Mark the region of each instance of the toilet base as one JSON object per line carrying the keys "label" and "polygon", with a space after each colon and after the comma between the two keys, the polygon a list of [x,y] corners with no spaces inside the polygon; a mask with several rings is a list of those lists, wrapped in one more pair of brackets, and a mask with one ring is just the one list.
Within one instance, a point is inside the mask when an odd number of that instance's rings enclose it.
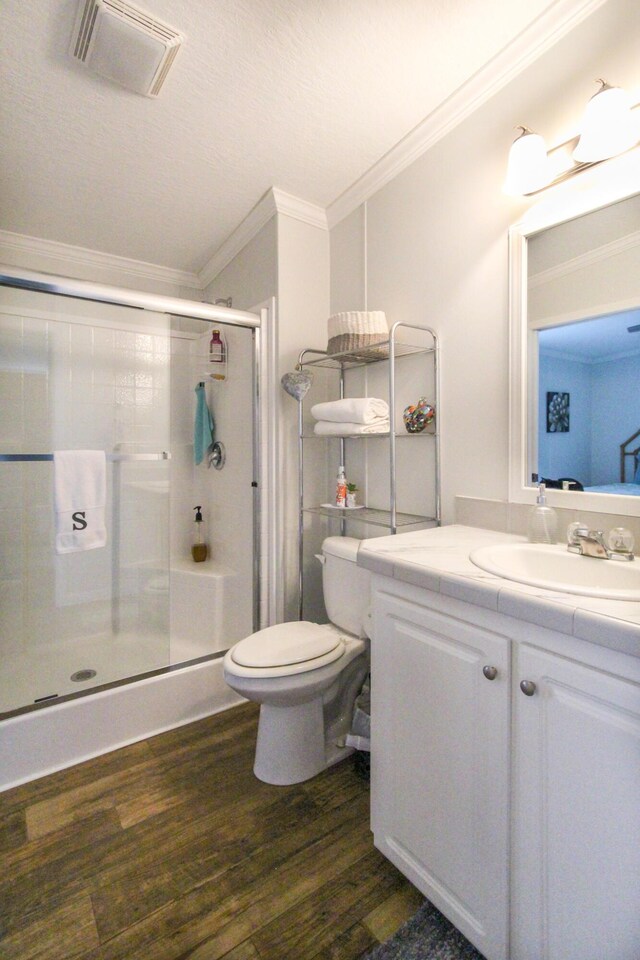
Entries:
{"label": "toilet base", "polygon": [[308,780],[326,768],[328,764],[348,755],[350,748],[336,748],[338,755],[332,750],[328,758],[324,740],[323,699],[321,696],[302,704],[291,706],[283,706],[261,703],[254,768],[255,776],[263,782],[275,785],[290,785]]}

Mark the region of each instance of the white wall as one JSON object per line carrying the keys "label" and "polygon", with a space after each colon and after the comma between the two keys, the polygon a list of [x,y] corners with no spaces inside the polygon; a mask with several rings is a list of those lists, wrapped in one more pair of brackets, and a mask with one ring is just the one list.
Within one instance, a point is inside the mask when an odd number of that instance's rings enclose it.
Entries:
{"label": "white wall", "polygon": [[[502,192],[507,154],[515,124],[525,122],[545,135],[551,145],[573,134],[587,99],[595,90],[594,77],[602,75],[631,90],[640,89],[640,65],[637,55],[640,27],[635,0],[609,1],[368,201],[368,308],[385,310],[390,321],[415,319],[429,323],[439,333],[442,345],[440,423],[442,435],[443,521],[454,520],[456,495],[506,500],[508,487],[508,289],[507,228],[520,219],[531,201],[508,199]],[[332,275],[332,310],[356,307],[353,301],[363,289],[362,210],[357,210],[331,231]]]}
{"label": "white wall", "polygon": [[[295,369],[299,354],[305,348],[326,349],[329,308],[329,240],[327,231],[288,216],[278,215],[279,302],[278,309],[279,376]],[[280,391],[280,444],[282,471],[280,496],[284,498],[283,506],[285,593],[285,620],[297,619],[298,581],[298,531],[297,404],[285,391]],[[305,455],[305,487],[311,503],[326,495],[326,452],[324,447],[307,444]],[[307,556],[305,564],[311,579],[307,593],[315,598],[319,605],[306,608],[306,615],[313,618],[321,607],[319,566],[313,557],[321,542],[322,533],[318,530],[315,537],[306,537]],[[317,374],[314,394],[317,399],[324,399],[322,374]]]}
{"label": "white wall", "polygon": [[[633,435],[640,427],[640,392],[638,388],[638,356],[621,359],[607,363],[592,365],[591,421],[592,445],[592,484],[619,482],[618,468],[620,443]],[[630,483],[633,479],[633,459],[629,458],[626,464],[626,480]],[[640,446],[637,439],[631,448]]]}
{"label": "white wall", "polygon": [[[308,347],[325,348],[327,339],[326,323],[329,312],[329,248],[327,230],[278,212],[221,272],[205,291],[204,299],[210,301],[220,297],[233,297],[233,306],[248,309],[275,296],[277,300],[277,328],[270,334],[276,338],[278,361],[277,379],[285,372],[294,370],[300,351]],[[278,387],[276,397],[279,437],[279,483],[276,492],[282,517],[280,554],[283,558],[280,587],[284,596],[284,619],[297,619],[298,567],[297,531],[298,527],[297,402]],[[325,455],[319,451],[311,452],[306,472],[311,487],[321,474],[324,486]],[[319,585],[315,561],[309,560],[310,573]],[[309,552],[318,548],[317,537],[309,540]],[[321,607],[318,589],[313,589],[312,594]],[[263,502],[263,510],[269,506]]]}
{"label": "white wall", "polygon": [[277,237],[277,217],[273,216],[267,223],[225,267],[204,290],[203,297],[204,302],[213,302],[217,299],[232,297],[234,307],[238,309],[250,309],[276,295],[278,282]]}
{"label": "white wall", "polygon": [[[577,361],[555,357],[541,352],[539,365],[538,442],[538,471],[540,475],[552,479],[571,477],[580,481],[585,486],[592,484],[591,441],[591,404],[592,394],[591,379],[592,365]],[[570,396],[570,422],[568,431],[561,433],[548,433],[546,429],[546,416],[547,392],[568,392]],[[615,482],[615,477],[608,482]]]}

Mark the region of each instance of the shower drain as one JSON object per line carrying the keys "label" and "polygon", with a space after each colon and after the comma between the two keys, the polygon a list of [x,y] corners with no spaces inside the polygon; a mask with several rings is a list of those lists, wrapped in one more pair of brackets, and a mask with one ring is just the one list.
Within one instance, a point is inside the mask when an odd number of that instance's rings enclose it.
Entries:
{"label": "shower drain", "polygon": [[92,669],[83,669],[73,673],[69,679],[74,682],[79,682],[86,681],[93,678],[97,675],[96,671]]}

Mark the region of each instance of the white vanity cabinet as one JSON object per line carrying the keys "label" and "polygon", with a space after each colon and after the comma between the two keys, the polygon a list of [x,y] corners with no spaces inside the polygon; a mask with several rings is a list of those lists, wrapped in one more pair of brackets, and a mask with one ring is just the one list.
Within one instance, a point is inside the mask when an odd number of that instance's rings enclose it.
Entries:
{"label": "white vanity cabinet", "polygon": [[491,960],[506,960],[508,919],[508,807],[509,639],[434,612],[384,590],[375,594],[372,651],[372,825],[376,846]]}
{"label": "white vanity cabinet", "polygon": [[640,956],[640,664],[638,659],[383,576],[374,577],[372,648],[372,823],[376,846],[491,960],[638,960]]}
{"label": "white vanity cabinet", "polygon": [[[635,960],[640,957],[640,686],[636,683],[525,644],[517,644],[514,651],[516,689],[514,705],[512,956],[515,960]],[[518,688],[523,681],[528,697]]]}

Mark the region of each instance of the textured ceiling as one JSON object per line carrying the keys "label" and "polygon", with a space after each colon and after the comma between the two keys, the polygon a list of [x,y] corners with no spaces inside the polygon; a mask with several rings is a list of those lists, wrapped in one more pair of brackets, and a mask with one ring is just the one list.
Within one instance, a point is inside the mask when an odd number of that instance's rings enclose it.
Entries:
{"label": "textured ceiling", "polygon": [[186,34],[187,40],[157,101],[137,96],[89,72],[66,55],[78,0],[2,0],[0,7],[0,99],[2,134],[0,141],[0,229],[61,242],[185,270],[199,270],[271,185],[324,207],[329,204],[548,7],[552,0],[145,0],[140,6]]}

